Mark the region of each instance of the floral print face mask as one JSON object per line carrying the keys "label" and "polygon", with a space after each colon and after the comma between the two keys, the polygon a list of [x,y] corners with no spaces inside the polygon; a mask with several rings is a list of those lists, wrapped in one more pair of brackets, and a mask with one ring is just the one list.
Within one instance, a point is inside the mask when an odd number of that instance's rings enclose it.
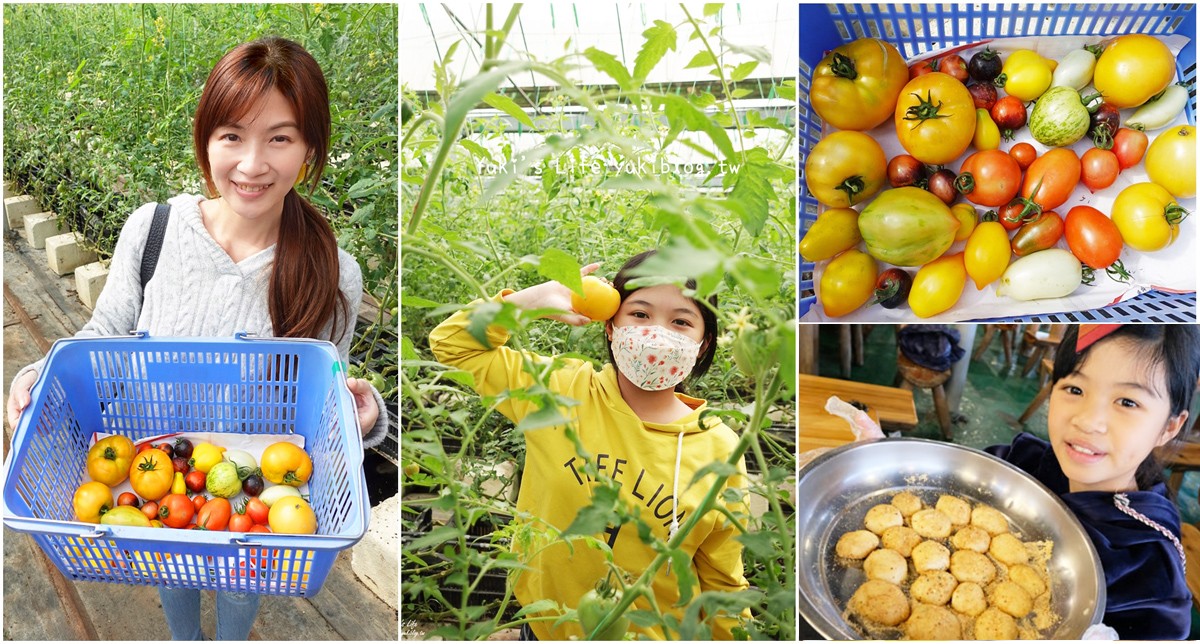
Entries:
{"label": "floral print face mask", "polygon": [[701,344],[678,332],[657,325],[638,326],[613,327],[611,346],[615,363],[620,372],[638,388],[649,391],[658,391],[675,387],[690,373],[696,363]]}

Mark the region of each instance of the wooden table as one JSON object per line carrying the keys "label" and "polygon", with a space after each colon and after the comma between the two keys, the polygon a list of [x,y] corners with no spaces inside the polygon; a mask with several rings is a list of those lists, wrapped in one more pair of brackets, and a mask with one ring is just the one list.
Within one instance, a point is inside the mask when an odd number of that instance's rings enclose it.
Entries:
{"label": "wooden table", "polygon": [[855,401],[867,405],[867,413],[875,422],[915,426],[917,419],[912,392],[901,388],[869,384],[804,374],[799,374],[799,431],[798,448],[800,452],[820,447],[835,447],[855,440],[848,422],[825,411],[825,403],[832,394],[847,402]]}

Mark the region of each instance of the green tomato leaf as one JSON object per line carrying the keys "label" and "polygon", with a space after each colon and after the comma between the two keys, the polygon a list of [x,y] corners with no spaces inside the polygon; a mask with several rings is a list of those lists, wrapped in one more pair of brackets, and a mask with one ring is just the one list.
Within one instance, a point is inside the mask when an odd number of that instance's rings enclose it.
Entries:
{"label": "green tomato leaf", "polygon": [[520,123],[531,129],[536,129],[534,124],[526,112],[522,109],[511,99],[507,97],[493,92],[484,95],[482,99],[485,103],[494,108],[502,111],[511,116]]}
{"label": "green tomato leaf", "polygon": [[590,46],[584,53],[585,58],[599,71],[609,76],[625,91],[631,91],[637,88],[637,84],[627,70],[614,55]]}
{"label": "green tomato leaf", "polygon": [[541,255],[538,266],[538,274],[546,279],[556,281],[582,296],[582,279],[580,274],[581,266],[575,258],[561,250],[554,248],[550,248]]}
{"label": "green tomato leaf", "polygon": [[674,27],[670,24],[661,20],[656,20],[653,26],[643,32],[645,41],[635,58],[634,78],[639,85],[645,81],[649,73],[658,64],[668,51],[676,51],[677,33]]}

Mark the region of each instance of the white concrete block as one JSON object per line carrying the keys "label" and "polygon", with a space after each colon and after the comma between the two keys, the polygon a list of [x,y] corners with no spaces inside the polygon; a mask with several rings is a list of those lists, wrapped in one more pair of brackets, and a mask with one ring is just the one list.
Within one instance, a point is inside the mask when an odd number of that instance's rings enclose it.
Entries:
{"label": "white concrete block", "polygon": [[519,485],[516,462],[510,461],[504,461],[497,463],[490,463],[481,461],[464,461],[461,477],[465,484],[469,486],[477,486],[483,495],[492,498],[502,498],[515,503]]}
{"label": "white concrete block", "polygon": [[94,262],[80,267],[75,271],[76,290],[81,301],[88,309],[94,310],[96,301],[105,286],[109,271],[107,267],[101,262]]}
{"label": "white concrete block", "polygon": [[6,197],[4,200],[6,226],[11,230],[23,230],[23,218],[27,215],[42,211],[33,196],[27,195],[22,195],[13,197]]}
{"label": "white concrete block", "polygon": [[351,550],[351,568],[364,584],[393,609],[399,610],[398,594],[399,582],[397,571],[399,546],[398,541],[400,526],[399,518],[400,495],[394,495],[371,509],[370,525],[365,535]]}
{"label": "white concrete block", "polygon": [[78,267],[98,260],[97,254],[92,250],[84,247],[85,241],[82,235],[76,232],[72,232],[46,238],[45,244],[48,266],[60,276],[71,273]]}
{"label": "white concrete block", "polygon": [[26,239],[32,248],[41,249],[45,247],[45,240],[50,237],[63,234],[65,232],[58,223],[56,214],[52,212],[41,212],[24,216],[24,230]]}

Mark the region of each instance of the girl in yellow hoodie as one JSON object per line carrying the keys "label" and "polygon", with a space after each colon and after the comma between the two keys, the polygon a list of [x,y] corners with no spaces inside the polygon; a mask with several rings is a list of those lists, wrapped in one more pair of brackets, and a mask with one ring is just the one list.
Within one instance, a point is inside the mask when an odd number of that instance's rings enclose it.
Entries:
{"label": "girl in yellow hoodie", "polygon": [[[622,299],[618,311],[605,325],[611,363],[597,371],[589,361],[565,358],[548,380],[552,391],[579,403],[563,409],[583,449],[578,450],[563,425],[526,431],[526,459],[517,503],[520,519],[546,525],[543,541],[524,547],[528,569],[517,574],[514,595],[523,606],[546,598],[571,608],[609,572],[604,551],[555,537],[574,521],[579,510],[592,504],[593,475],[611,479],[619,488],[619,501],[651,528],[652,539],[665,544],[700,505],[717,476],[710,474],[693,484],[694,473],[710,463],[727,461],[739,439],[732,430],[714,418],[699,419],[707,402],[676,391],[684,380],[705,374],[717,349],[716,297],[704,303],[686,296],[678,286],[667,284],[630,289],[631,270],[653,254],[651,250],[629,259],[612,282]],[[523,367],[525,356],[505,346],[509,336],[505,328],[489,326],[485,348],[468,331],[470,312],[480,301],[444,320],[430,335],[430,348],[441,363],[473,373],[476,391],[487,397],[533,385],[533,380]],[[701,591],[748,589],[743,570],[741,544],[733,538],[740,532],[723,513],[713,509],[703,515],[679,547],[688,554]],[[578,327],[591,321],[572,310],[570,290],[557,282],[547,282],[519,291],[503,290],[492,302],[507,302],[523,310],[556,309],[569,312],[549,317]],[[657,553],[639,537],[636,524],[613,524],[596,536],[611,547],[613,563],[634,578],[646,570]],[[669,565],[660,567],[652,583],[657,608],[683,619],[679,583]],[[522,638],[562,640],[587,637],[576,621],[555,626],[555,620],[531,621]],[[743,501],[729,502],[726,497],[744,498],[744,460],[739,460],[738,473],[729,480],[717,501],[735,513],[746,511]],[[538,409],[532,401],[508,396],[496,408],[515,423]],[[713,620],[713,636],[731,640],[735,617],[717,615]],[[666,636],[659,628],[629,627],[639,633],[659,640]],[[652,609],[644,596],[636,601],[632,609]],[[583,274],[594,272],[598,263],[584,267]]]}

